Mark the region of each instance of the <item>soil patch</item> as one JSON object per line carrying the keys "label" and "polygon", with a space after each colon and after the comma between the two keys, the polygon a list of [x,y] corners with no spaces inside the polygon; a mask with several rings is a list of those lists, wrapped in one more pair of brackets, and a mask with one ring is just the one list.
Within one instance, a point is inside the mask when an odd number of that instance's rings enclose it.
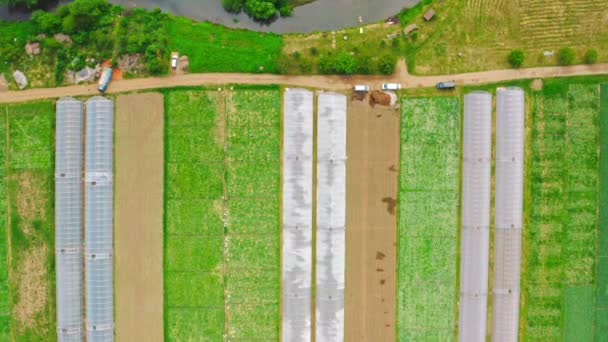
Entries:
{"label": "soil patch", "polygon": [[48,249],[45,245],[33,248],[24,255],[18,266],[18,276],[16,280],[17,288],[17,301],[14,306],[12,312],[13,317],[20,324],[16,327],[21,331],[32,327],[37,323],[36,316],[44,310],[47,303],[47,297],[49,293],[47,278],[47,270],[46,266]]}
{"label": "soil patch", "polygon": [[45,216],[45,206],[46,202],[43,188],[40,186],[39,181],[35,175],[29,172],[25,172],[13,176],[17,180],[19,190],[16,197],[17,213],[21,219],[21,227],[25,235],[28,236],[32,233],[33,225],[34,221]]}
{"label": "soil patch", "polygon": [[117,98],[116,133],[115,224],[115,274],[116,304],[116,337],[118,341],[163,341],[163,211],[164,143],[164,112],[162,95],[154,93],[121,96]]}
{"label": "soil patch", "polygon": [[534,80],[533,80],[530,86],[531,89],[538,91],[542,90],[543,86],[543,82],[542,79],[536,79]]}
{"label": "soil patch", "polygon": [[[395,215],[388,210],[386,199],[390,199],[389,210],[397,196],[397,174],[390,168],[398,164],[399,150],[399,115],[397,110],[385,107],[371,108],[368,102],[350,101],[347,122],[347,152],[348,156],[347,173],[347,215],[345,321],[345,341],[395,341],[395,305],[397,224]],[[377,92],[385,100],[390,101],[390,97]]]}

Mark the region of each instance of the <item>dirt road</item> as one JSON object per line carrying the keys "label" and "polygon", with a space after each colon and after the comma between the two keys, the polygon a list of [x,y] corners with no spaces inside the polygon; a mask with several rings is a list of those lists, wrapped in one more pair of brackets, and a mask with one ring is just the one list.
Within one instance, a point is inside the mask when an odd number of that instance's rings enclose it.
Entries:
{"label": "dirt road", "polygon": [[[333,90],[346,90],[357,84],[368,84],[373,88],[378,89],[383,82],[397,82],[402,84],[406,87],[431,87],[441,81],[453,81],[460,85],[473,85],[520,79],[608,74],[608,64],[582,65],[563,67],[551,67],[520,69],[512,69],[441,76],[413,76],[408,74],[404,61],[399,61],[395,75],[389,76],[293,76],[262,74],[224,74],[220,73],[212,74],[191,74],[160,78],[149,78],[122,80],[111,83],[107,93],[120,93],[138,90],[164,88],[183,86],[238,84],[277,84]],[[43,88],[18,91],[0,92],[0,103],[21,102],[49,98],[56,98],[64,96],[84,96],[97,94],[96,84],[90,85],[80,85],[56,88]]]}
{"label": "dirt road", "polygon": [[116,333],[117,341],[163,341],[163,219],[164,121],[163,98],[161,94],[149,93],[119,96],[117,100],[116,131],[115,222],[115,277],[116,299]]}
{"label": "dirt road", "polygon": [[396,208],[399,148],[399,116],[397,110],[377,107],[373,109],[367,103],[354,100],[349,103],[347,123],[347,186],[346,281],[345,306],[345,341],[395,341],[396,241],[397,235]]}

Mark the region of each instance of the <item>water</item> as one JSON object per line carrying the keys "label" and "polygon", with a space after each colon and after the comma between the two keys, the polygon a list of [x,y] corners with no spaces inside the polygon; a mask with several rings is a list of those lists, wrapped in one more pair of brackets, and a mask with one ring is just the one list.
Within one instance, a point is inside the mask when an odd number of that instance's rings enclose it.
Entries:
{"label": "water", "polygon": [[[310,4],[298,7],[293,12],[293,16],[288,18],[280,18],[269,25],[263,25],[253,21],[243,13],[236,15],[225,12],[221,5],[220,0],[110,0],[110,2],[127,7],[140,7],[150,9],[158,7],[167,12],[201,21],[209,21],[229,27],[242,28],[258,31],[281,33],[292,33],[297,32],[306,33],[316,31],[329,31],[358,25],[359,15],[363,18],[364,22],[375,22],[386,18],[399,12],[402,8],[414,6],[420,0],[318,0]],[[28,14],[21,12],[10,12],[4,7],[0,7],[0,18],[19,20],[27,19]]]}

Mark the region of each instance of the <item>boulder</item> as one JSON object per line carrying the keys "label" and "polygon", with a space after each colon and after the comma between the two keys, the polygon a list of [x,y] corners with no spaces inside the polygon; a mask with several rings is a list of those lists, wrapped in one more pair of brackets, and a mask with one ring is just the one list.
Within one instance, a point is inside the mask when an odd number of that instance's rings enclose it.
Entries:
{"label": "boulder", "polygon": [[28,81],[26,77],[21,71],[17,70],[13,73],[13,77],[19,89],[23,89],[28,86]]}
{"label": "boulder", "polygon": [[97,70],[89,67],[85,67],[85,68],[81,70],[76,72],[72,71],[68,71],[67,76],[69,82],[72,83],[77,84],[83,82],[91,82],[95,81],[97,73]]}
{"label": "boulder", "polygon": [[53,36],[55,40],[61,43],[70,44],[72,43],[70,36],[62,33],[58,33]]}
{"label": "boulder", "polygon": [[30,56],[39,55],[40,53],[40,44],[39,42],[29,43],[29,42],[25,45],[25,49],[26,53]]}

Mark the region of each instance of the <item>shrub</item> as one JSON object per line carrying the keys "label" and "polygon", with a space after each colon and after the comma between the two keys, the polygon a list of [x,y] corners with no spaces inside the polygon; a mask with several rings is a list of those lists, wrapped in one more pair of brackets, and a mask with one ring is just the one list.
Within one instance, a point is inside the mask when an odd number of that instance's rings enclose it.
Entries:
{"label": "shrub", "polygon": [[301,58],[301,53],[298,51],[294,51],[296,52],[292,52],[294,53],[292,54],[295,59],[298,60]]}
{"label": "shrub", "polygon": [[269,21],[276,16],[277,10],[273,3],[260,0],[247,0],[245,4],[245,12],[254,19],[260,21]]}
{"label": "shrub", "polygon": [[280,7],[279,12],[281,17],[291,17],[292,15],[292,10],[293,10],[291,6],[287,5]]}
{"label": "shrub", "polygon": [[596,50],[594,49],[589,49],[585,54],[584,59],[584,63],[587,64],[594,64],[597,62],[598,58],[598,54]]}
{"label": "shrub", "polygon": [[60,18],[52,13],[41,11],[43,10],[38,10],[33,12],[31,20],[36,25],[39,32],[44,33],[51,35],[58,33],[62,26],[62,22]]}
{"label": "shrub", "polygon": [[313,56],[318,54],[318,51],[316,47],[311,47],[310,50],[311,55],[313,55]]}
{"label": "shrub", "polygon": [[335,57],[334,63],[334,72],[338,74],[346,74],[348,75],[356,73],[356,65],[354,57],[349,53],[344,52]]}
{"label": "shrub", "polygon": [[575,53],[573,49],[571,48],[563,48],[558,51],[558,62],[560,65],[565,66],[573,64],[575,57]]}
{"label": "shrub", "polygon": [[379,71],[383,74],[388,75],[393,74],[394,70],[395,70],[396,58],[395,56],[388,54],[381,56],[378,61],[378,65]]}
{"label": "shrub", "polygon": [[508,57],[508,61],[513,68],[519,68],[522,66],[525,59],[525,55],[523,51],[518,49],[519,50],[515,50],[511,51]]}
{"label": "shrub", "polygon": [[302,73],[310,73],[312,70],[312,64],[311,60],[307,59],[308,58],[304,58],[300,60],[300,69]]}
{"label": "shrub", "polygon": [[225,10],[229,12],[235,13],[239,13],[243,8],[243,4],[244,6],[243,0],[222,0],[222,5]]}
{"label": "shrub", "polygon": [[330,56],[326,55],[320,57],[318,64],[319,72],[323,74],[329,74],[333,72],[334,66],[333,60]]}
{"label": "shrub", "polygon": [[357,72],[360,74],[373,74],[375,70],[375,65],[373,59],[369,56],[361,56],[357,58],[356,62],[357,68]]}

